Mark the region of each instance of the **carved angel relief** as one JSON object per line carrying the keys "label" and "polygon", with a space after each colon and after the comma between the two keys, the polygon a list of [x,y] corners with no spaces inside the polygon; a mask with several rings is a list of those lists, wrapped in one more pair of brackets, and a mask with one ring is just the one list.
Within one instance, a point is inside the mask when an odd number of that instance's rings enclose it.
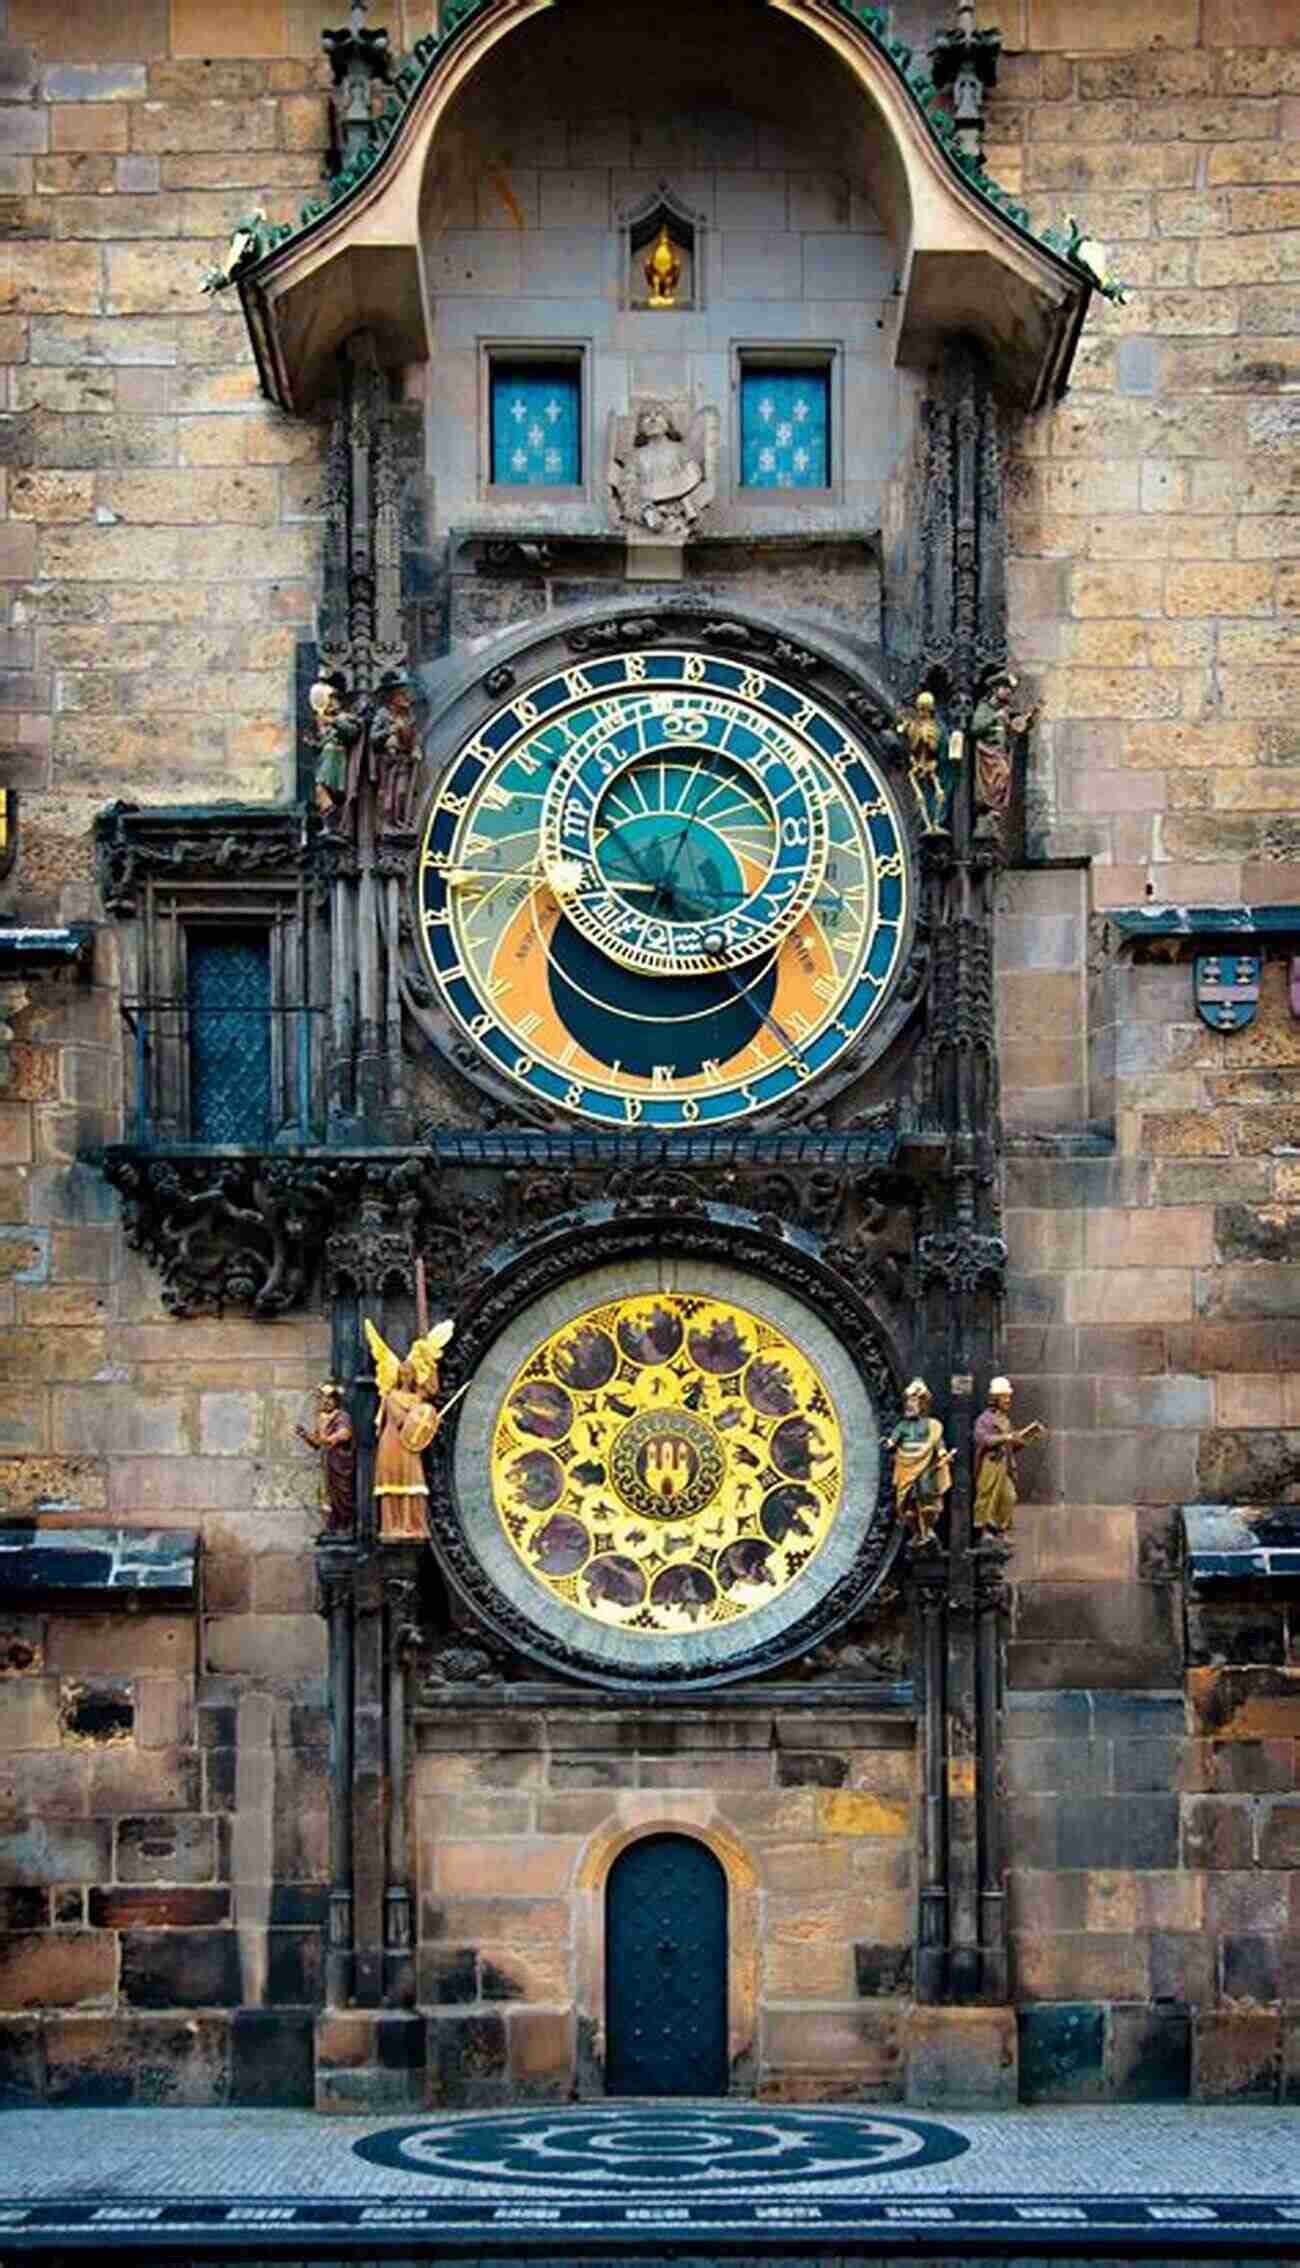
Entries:
{"label": "carved angel relief", "polygon": [[634,397],[630,413],[611,417],[609,459],[610,512],[614,524],[643,539],[682,542],[696,532],[698,521],[716,495],[719,442],[719,414],[712,407],[694,405],[688,395],[669,398]]}

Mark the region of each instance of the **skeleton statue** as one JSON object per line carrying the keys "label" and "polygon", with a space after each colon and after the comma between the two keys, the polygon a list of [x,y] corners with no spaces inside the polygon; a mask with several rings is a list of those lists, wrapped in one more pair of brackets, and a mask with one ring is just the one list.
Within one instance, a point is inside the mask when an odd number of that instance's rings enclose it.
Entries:
{"label": "skeleton statue", "polygon": [[642,398],[634,400],[631,414],[611,419],[609,478],[613,521],[635,534],[679,542],[692,535],[701,516],[716,494],[719,420],[715,409],[693,406],[688,396],[665,400]]}
{"label": "skeleton statue", "polygon": [[908,751],[910,784],[927,834],[946,834],[946,815],[956,767],[962,762],[963,746],[960,732],[950,734],[944,758],[944,737],[933,692],[924,689],[917,694],[914,704],[899,713],[893,729]]}

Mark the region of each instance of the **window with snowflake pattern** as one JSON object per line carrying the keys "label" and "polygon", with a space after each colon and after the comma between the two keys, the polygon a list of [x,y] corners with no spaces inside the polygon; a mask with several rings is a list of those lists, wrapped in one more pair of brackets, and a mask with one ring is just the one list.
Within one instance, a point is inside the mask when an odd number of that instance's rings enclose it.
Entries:
{"label": "window with snowflake pattern", "polygon": [[494,485],[513,486],[575,487],[581,484],[581,376],[579,363],[506,362],[493,359],[490,374],[490,479]]}
{"label": "window with snowflake pattern", "polygon": [[777,367],[762,364],[741,369],[741,486],[770,489],[826,489],[831,483],[829,415],[830,375],[827,367]]}

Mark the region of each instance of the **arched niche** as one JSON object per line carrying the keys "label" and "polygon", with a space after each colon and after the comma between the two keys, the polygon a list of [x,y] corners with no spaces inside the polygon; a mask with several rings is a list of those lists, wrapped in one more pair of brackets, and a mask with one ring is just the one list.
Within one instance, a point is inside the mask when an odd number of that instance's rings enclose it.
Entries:
{"label": "arched niche", "polygon": [[1063,386],[1089,294],[1087,278],[994,207],[937,142],[899,68],[840,0],[664,0],[652,13],[626,0],[483,0],[442,43],[378,160],[350,193],[240,276],[240,285],[266,390],[287,409],[303,410],[330,385],[334,351],[358,327],[372,329],[381,356],[395,364],[428,358],[436,337],[437,288],[426,249],[438,236],[440,202],[455,191],[458,151],[476,109],[559,64],[596,80],[607,57],[617,57],[631,96],[652,96],[665,120],[690,58],[718,84],[718,58],[725,55],[728,98],[754,76],[774,104],[797,87],[837,158],[859,177],[889,237],[899,287],[891,347],[899,365],[922,370],[940,359],[946,342],[964,334],[982,345],[996,385],[1009,401],[1033,409]]}

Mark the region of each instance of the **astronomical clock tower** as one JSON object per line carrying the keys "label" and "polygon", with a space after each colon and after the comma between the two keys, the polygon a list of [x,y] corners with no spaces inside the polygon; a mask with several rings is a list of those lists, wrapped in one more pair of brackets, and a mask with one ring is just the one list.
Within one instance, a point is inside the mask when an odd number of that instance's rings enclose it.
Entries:
{"label": "astronomical clock tower", "polygon": [[[363,31],[336,35],[340,169],[295,226],[245,228],[218,283],[240,295],[265,393],[327,434],[317,638],[300,653],[297,793],[286,803],[113,810],[100,824],[101,874],[141,1003],[130,1126],[107,1166],[175,1310],[325,1317],[332,1352],[309,1445],[322,1466],[317,1592],[329,1632],[329,1927],[315,2082],[321,2107],[674,2093],[998,2099],[1015,2084],[999,1805],[1001,1542],[973,1525],[972,1430],[998,1362],[1003,1269],[991,949],[994,891],[1017,846],[1028,713],[1007,670],[1002,482],[1004,420],[1061,390],[1093,280],[1070,246],[1041,240],[981,170],[976,124],[950,120],[927,74],[870,10],[822,0],[638,10],[565,0],[458,0],[397,72]],[[708,66],[738,57],[725,104]]]}

